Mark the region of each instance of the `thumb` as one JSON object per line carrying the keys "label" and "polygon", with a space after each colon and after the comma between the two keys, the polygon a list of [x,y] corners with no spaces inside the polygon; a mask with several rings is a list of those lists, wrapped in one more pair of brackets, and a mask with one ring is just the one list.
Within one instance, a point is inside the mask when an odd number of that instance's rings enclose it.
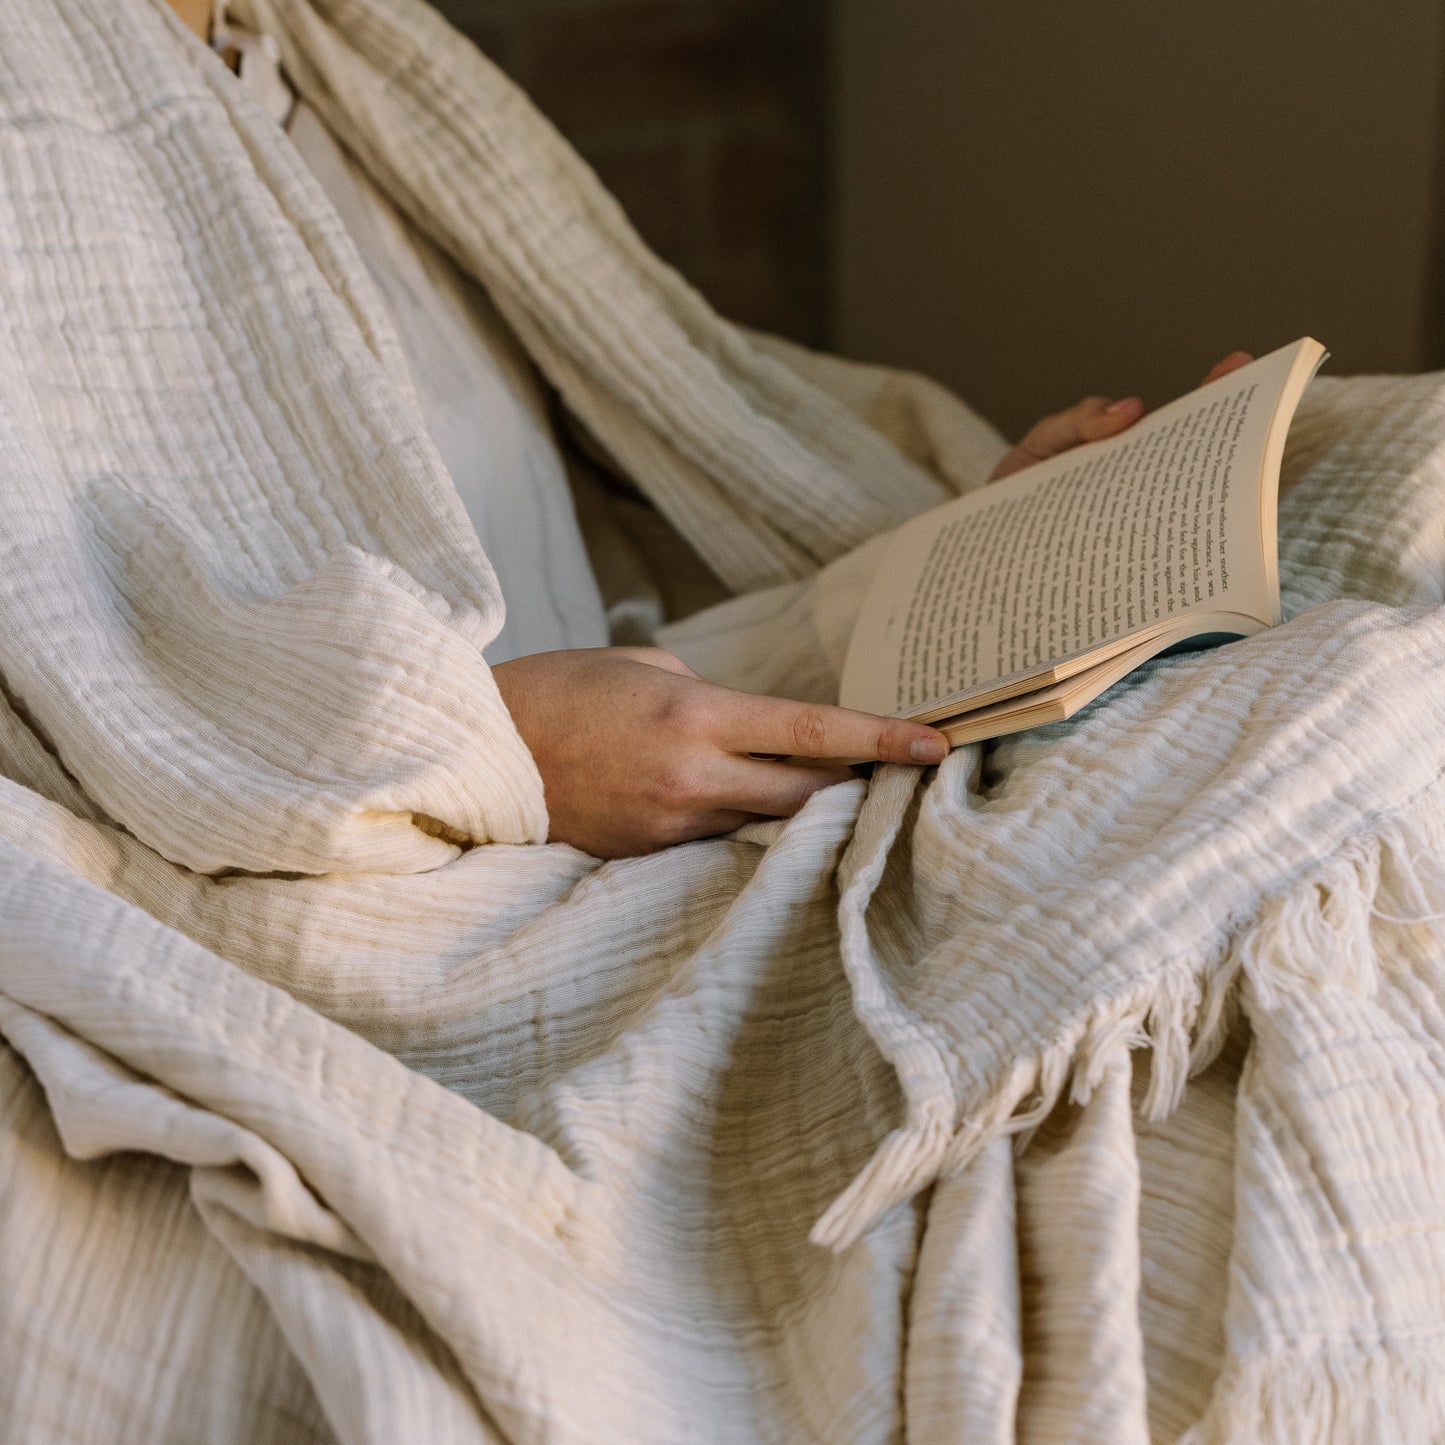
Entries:
{"label": "thumb", "polygon": [[661,669],[682,676],[700,680],[700,675],[681,659],[671,652],[661,648],[634,646],[621,646],[610,649],[614,654],[632,661]]}

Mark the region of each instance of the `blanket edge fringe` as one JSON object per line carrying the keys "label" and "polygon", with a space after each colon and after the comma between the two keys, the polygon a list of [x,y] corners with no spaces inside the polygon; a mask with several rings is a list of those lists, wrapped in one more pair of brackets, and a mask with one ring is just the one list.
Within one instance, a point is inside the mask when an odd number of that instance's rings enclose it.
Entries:
{"label": "blanket edge fringe", "polygon": [[811,1241],[837,1252],[854,1243],[887,1212],[939,1178],[962,1171],[992,1140],[1007,1134],[1027,1139],[1063,1098],[1086,1104],[1120,1047],[1150,1049],[1152,1073],[1140,1112],[1151,1121],[1167,1117],[1181,1101],[1189,1080],[1217,1057],[1241,1008],[1241,982],[1250,984],[1251,1007],[1269,1010],[1298,988],[1344,988],[1367,997],[1377,984],[1377,964],[1370,930],[1375,922],[1445,925],[1445,777],[1441,777],[1397,809],[1372,818],[1326,859],[1267,896],[1229,929],[1225,945],[1177,961],[1128,992],[1108,999],[1045,1050],[1016,1058],[996,1084],[987,1103],[949,1130],[922,1116],[893,1131],[811,1229]]}

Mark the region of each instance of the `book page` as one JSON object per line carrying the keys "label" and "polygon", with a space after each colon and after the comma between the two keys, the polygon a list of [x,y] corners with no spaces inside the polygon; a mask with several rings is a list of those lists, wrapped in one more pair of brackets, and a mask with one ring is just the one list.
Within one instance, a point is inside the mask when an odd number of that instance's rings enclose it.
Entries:
{"label": "book page", "polygon": [[1275,620],[1277,588],[1262,529],[1262,490],[1267,480],[1271,508],[1275,481],[1263,472],[1272,419],[1304,345],[1298,342],[1149,414],[1117,438],[1085,445],[916,518],[897,533],[863,608],[850,648],[843,693],[845,705],[883,712],[909,711],[951,693],[1070,657],[1189,613],[1241,613],[1267,623]]}

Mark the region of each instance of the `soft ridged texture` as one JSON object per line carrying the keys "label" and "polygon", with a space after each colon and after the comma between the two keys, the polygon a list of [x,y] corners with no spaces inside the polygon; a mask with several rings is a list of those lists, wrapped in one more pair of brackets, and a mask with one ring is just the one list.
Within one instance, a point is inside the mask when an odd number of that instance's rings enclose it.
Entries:
{"label": "soft ridged texture", "polygon": [[[108,0],[12,0],[0,10],[0,248],[7,361],[0,375],[0,921],[0,1436],[10,1445],[136,1442],[618,1442],[1145,1442],[1423,1443],[1445,1434],[1445,480],[1445,391],[1439,378],[1317,382],[1293,429],[1282,523],[1287,625],[1224,650],[1152,664],[1071,723],[822,792],[796,820],[612,865],[545,845],[542,788],[481,658],[502,603],[410,400],[395,344],[344,233],[284,140],[162,9]],[[997,439],[938,390],[821,360],[731,331],[643,251],[592,179],[512,89],[419,3],[249,4],[280,31],[303,90],[402,205],[485,281],[571,406],[733,584],[784,584],[831,557],[856,585],[875,555],[840,553],[936,494],[979,483]],[[808,686],[825,686],[843,623],[796,588],[731,614],[740,662],[811,656]]]}
{"label": "soft ridged texture", "polygon": [[487,284],[504,315],[568,403],[726,583],[740,590],[802,576],[888,525],[945,498],[940,484],[827,393],[804,383],[736,328],[721,322],[690,287],[642,246],[617,204],[550,125],[501,72],[423,5],[376,4],[373,0],[233,0],[234,14],[253,27],[275,34],[300,92],[366,166],[382,189],[465,268]]}

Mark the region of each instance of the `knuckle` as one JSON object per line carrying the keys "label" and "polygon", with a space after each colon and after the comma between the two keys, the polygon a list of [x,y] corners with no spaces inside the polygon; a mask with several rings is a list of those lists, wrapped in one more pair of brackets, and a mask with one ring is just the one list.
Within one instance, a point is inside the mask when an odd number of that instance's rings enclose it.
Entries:
{"label": "knuckle", "polygon": [[663,737],[678,736],[691,738],[703,735],[708,730],[711,708],[707,698],[694,689],[679,685],[669,689],[659,702],[656,723]]}
{"label": "knuckle", "polygon": [[674,846],[689,839],[692,835],[685,819],[675,817],[655,820],[647,833],[651,851],[657,851]]}
{"label": "knuckle", "polygon": [[612,649],[614,653],[625,653],[628,660],[636,664],[644,665],[676,677],[696,678],[696,673],[676,654],[663,648],[652,646],[631,646],[623,648]]}
{"label": "knuckle", "polygon": [[1054,454],[1059,447],[1061,435],[1071,427],[1071,413],[1066,411],[1048,415],[1034,424],[1018,443],[1018,450],[1034,460],[1043,460]]}
{"label": "knuckle", "polygon": [[796,752],[802,755],[817,755],[826,747],[829,731],[826,720],[822,712],[817,707],[803,707],[793,714],[790,726],[790,735]]}
{"label": "knuckle", "polygon": [[790,801],[790,812],[795,813],[801,811],[815,794],[830,784],[833,780],[827,776],[818,775],[799,779],[793,791],[793,795]]}
{"label": "knuckle", "polygon": [[696,770],[679,761],[668,761],[659,765],[653,775],[652,790],[656,802],[666,809],[685,807],[694,802],[701,794],[701,783]]}

